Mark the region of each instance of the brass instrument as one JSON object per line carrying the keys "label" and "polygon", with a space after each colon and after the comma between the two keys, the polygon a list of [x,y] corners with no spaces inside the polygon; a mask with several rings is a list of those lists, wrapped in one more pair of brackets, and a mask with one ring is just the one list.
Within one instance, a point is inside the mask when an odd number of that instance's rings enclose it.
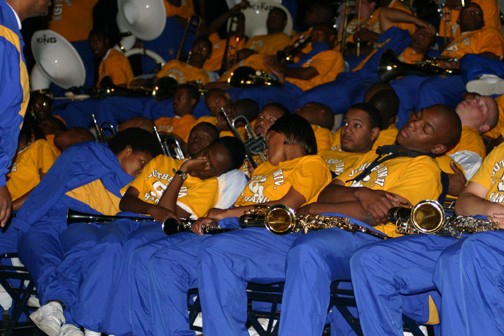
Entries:
{"label": "brass instrument", "polygon": [[266,72],[259,70],[255,70],[248,66],[241,66],[232,71],[228,80],[228,84],[232,87],[244,87],[253,85],[256,86],[281,86],[282,84],[276,79]]}
{"label": "brass instrument", "polygon": [[107,138],[106,133],[106,129],[110,133],[111,133],[112,136],[116,134],[117,131],[115,126],[111,123],[110,122],[106,122],[101,125],[98,125],[97,120],[95,114],[91,114],[92,121],[93,123],[93,127],[95,131],[98,142],[103,143],[107,143],[108,136]]}
{"label": "brass instrument", "polygon": [[[198,36],[202,22],[203,22],[202,18],[198,16],[192,16],[187,19],[185,29],[181,42],[180,42],[178,51],[175,59],[188,63],[189,62],[191,54],[192,43],[194,39]],[[188,39],[190,35],[192,35],[191,41],[189,48],[186,44]]]}
{"label": "brass instrument", "polygon": [[276,234],[283,234],[291,232],[298,233],[307,233],[314,230],[320,230],[330,228],[339,228],[346,231],[366,233],[381,239],[387,239],[388,237],[382,233],[360,225],[351,222],[350,218],[342,216],[304,215],[300,215],[296,216],[294,210],[282,204],[268,206],[259,206],[252,208],[239,218],[242,227],[253,227],[264,226],[270,231]]}
{"label": "brass instrument", "polygon": [[178,84],[175,79],[168,77],[164,77],[157,80],[153,88],[143,88],[131,89],[113,84],[110,77],[104,77],[99,88],[94,91],[93,96],[99,98],[103,98],[115,96],[128,97],[152,97],[158,100],[172,97]]}
{"label": "brass instrument", "polygon": [[241,12],[237,11],[238,12],[233,12],[229,20],[228,38],[226,40],[223,57],[221,64],[220,73],[224,73],[228,68],[236,62],[238,45],[241,39],[237,34],[240,26],[240,20],[244,20],[244,16]]}
{"label": "brass instrument", "polygon": [[[235,137],[239,139],[243,142],[245,146],[246,158],[249,161],[253,168],[257,168],[258,164],[253,158],[254,155],[259,155],[262,161],[261,163],[267,160],[266,156],[264,153],[266,149],[266,142],[263,136],[257,136],[254,131],[250,123],[246,117],[242,115],[237,116],[233,119],[230,118],[224,107],[222,107],[221,111],[232,132]],[[248,139],[246,140],[243,139],[237,129],[236,122],[241,120],[245,125],[245,129],[247,133]]]}
{"label": "brass instrument", "polygon": [[311,42],[311,35],[306,36],[302,33],[291,46],[287,47],[289,50],[287,51],[281,50],[277,52],[277,57],[278,61],[288,64],[292,64],[294,62],[294,58]]}
{"label": "brass instrument", "polygon": [[[106,224],[116,220],[125,219],[131,220],[137,222],[154,222],[155,220],[149,216],[121,216],[99,215],[81,212],[69,209],[67,213],[67,224],[69,225],[77,223],[83,223],[92,224],[90,223]],[[181,224],[173,218],[170,218],[162,223],[161,227],[165,234],[170,235],[180,232],[192,232],[191,227],[195,220],[180,218]],[[203,231],[206,233],[219,233],[229,231],[229,229],[223,229],[219,227],[205,227]]]}
{"label": "brass instrument", "polygon": [[436,201],[429,200],[425,200],[420,202],[411,208],[401,207],[391,208],[388,213],[388,218],[397,225],[397,232],[403,234],[418,234],[422,233],[429,234],[436,234],[452,236],[457,238],[461,237],[463,233],[473,233],[499,229],[498,223],[485,219],[468,216],[462,216],[456,215],[453,208],[445,208]]}
{"label": "brass instrument", "polygon": [[180,160],[184,160],[185,158],[180,142],[175,136],[169,136],[171,135],[161,137],[156,126],[154,126],[154,132],[157,139],[161,147],[163,154],[170,157]]}
{"label": "brass instrument", "polygon": [[379,79],[383,82],[387,82],[403,75],[417,75],[421,76],[438,75],[457,75],[461,72],[457,69],[452,69],[441,67],[442,62],[458,61],[455,59],[449,59],[437,58],[427,59],[416,64],[409,64],[399,61],[398,59],[392,50],[385,51],[380,59],[378,67],[378,73]]}

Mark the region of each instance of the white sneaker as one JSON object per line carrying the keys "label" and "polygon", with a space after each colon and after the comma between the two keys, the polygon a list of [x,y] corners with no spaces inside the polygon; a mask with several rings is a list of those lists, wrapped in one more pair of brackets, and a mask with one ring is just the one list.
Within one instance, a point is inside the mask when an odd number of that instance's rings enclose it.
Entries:
{"label": "white sneaker", "polygon": [[504,94],[504,79],[501,78],[494,75],[483,75],[478,79],[467,82],[466,87],[467,92],[473,92],[478,93],[485,96],[493,95]]}
{"label": "white sneaker", "polygon": [[74,325],[70,324],[65,324],[61,329],[59,335],[60,336],[84,336],[84,334],[79,328]]}
{"label": "white sneaker", "polygon": [[87,329],[85,329],[84,335],[87,336],[101,336],[101,332],[98,332]]}
{"label": "white sneaker", "polygon": [[36,326],[49,336],[59,336],[61,328],[65,323],[65,319],[63,313],[63,309],[61,305],[57,302],[52,301],[44,305],[40,308],[30,315],[30,319],[34,322]]}

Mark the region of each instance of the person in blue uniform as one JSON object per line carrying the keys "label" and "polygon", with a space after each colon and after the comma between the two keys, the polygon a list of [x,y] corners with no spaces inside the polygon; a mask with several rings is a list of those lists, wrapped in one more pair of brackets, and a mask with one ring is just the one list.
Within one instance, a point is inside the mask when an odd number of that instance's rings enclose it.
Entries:
{"label": "person in blue uniform", "polygon": [[0,99],[1,103],[0,112],[1,116],[0,139],[0,226],[4,227],[11,213],[11,198],[6,186],[6,176],[17,149],[18,134],[28,105],[29,95],[29,79],[23,52],[24,42],[21,32],[21,22],[28,18],[47,14],[50,0],[0,0],[0,47],[2,51],[0,66]]}

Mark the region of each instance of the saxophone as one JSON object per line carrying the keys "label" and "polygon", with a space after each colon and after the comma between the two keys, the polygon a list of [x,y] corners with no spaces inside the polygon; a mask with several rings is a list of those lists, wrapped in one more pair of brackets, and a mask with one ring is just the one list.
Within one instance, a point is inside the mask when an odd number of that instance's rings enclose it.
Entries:
{"label": "saxophone", "polygon": [[310,214],[306,215],[296,215],[293,209],[287,206],[280,204],[269,206],[257,206],[247,211],[244,215],[240,217],[240,221],[241,227],[265,227],[270,231],[276,234],[283,234],[291,232],[296,233],[307,233],[314,230],[319,230],[331,228],[339,228],[346,231],[355,232],[361,232],[372,235],[383,240],[389,237],[379,232],[351,222],[350,218],[342,216],[332,216],[314,215]]}
{"label": "saxophone", "polygon": [[388,218],[397,225],[397,232],[401,234],[421,234],[419,233],[445,235],[460,238],[463,233],[473,233],[499,229],[498,223],[478,216],[461,216],[456,214],[453,208],[445,208],[436,201],[429,200],[425,200],[420,202],[411,208],[401,207],[391,208],[388,213]]}

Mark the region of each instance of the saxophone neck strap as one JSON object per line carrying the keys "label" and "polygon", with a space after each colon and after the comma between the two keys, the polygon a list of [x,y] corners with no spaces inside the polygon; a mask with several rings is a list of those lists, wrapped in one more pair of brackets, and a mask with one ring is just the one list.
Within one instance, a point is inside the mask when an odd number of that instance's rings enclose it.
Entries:
{"label": "saxophone neck strap", "polygon": [[384,146],[379,146],[376,151],[378,155],[373,162],[372,162],[358,175],[354,178],[346,181],[347,182],[359,182],[363,180],[367,176],[379,165],[384,162],[399,157],[407,157],[414,158],[423,155],[433,157],[435,157],[431,154],[414,151],[401,151],[401,146],[395,145],[386,145]]}

